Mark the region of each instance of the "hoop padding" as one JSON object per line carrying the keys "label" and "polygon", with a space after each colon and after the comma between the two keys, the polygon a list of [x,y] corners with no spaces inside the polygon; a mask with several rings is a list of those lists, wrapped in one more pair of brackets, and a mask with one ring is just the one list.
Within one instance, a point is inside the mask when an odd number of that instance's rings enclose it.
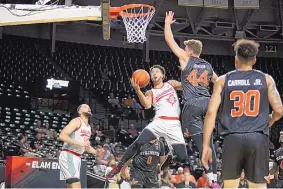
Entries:
{"label": "hoop padding", "polygon": [[121,10],[120,14],[124,22],[127,33],[127,41],[131,43],[143,43],[147,40],[146,35],[146,29],[148,25],[155,13],[155,9],[153,6],[144,4],[132,4],[128,5],[122,6],[120,10]]}

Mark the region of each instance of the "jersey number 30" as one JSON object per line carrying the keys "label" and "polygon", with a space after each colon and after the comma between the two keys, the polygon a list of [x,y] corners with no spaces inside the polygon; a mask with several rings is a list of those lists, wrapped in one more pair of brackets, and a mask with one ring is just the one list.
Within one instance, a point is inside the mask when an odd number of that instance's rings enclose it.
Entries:
{"label": "jersey number 30", "polygon": [[198,70],[194,69],[195,70],[192,70],[187,78],[187,79],[191,84],[192,82],[192,85],[196,87],[197,85],[198,87],[199,83],[203,83],[204,86],[208,86],[209,82],[208,84],[207,76],[209,72],[208,71],[204,71],[200,76],[198,79],[197,76]]}
{"label": "jersey number 30", "polygon": [[[231,109],[231,116],[234,117],[239,117],[243,115],[243,114],[250,117],[254,117],[258,115],[259,113],[260,96],[260,92],[257,90],[250,90],[245,93],[242,91],[237,91],[239,90],[235,91],[232,91],[230,94],[230,100],[234,101],[234,109]],[[252,98],[253,100],[253,106],[251,106],[252,104]]]}

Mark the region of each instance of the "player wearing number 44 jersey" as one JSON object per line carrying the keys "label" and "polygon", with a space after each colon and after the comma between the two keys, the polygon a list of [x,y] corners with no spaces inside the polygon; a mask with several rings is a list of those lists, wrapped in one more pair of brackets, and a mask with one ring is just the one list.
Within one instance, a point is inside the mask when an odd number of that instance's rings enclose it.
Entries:
{"label": "player wearing number 44 jersey", "polygon": [[[165,39],[168,45],[176,56],[179,58],[180,66],[182,72],[181,76],[181,80],[183,89],[183,96],[184,106],[182,112],[182,129],[184,133],[189,134],[196,145],[200,153],[202,152],[203,123],[204,119],[208,106],[210,98],[209,85],[211,82],[215,82],[218,77],[214,72],[212,66],[206,61],[200,58],[202,50],[202,42],[198,40],[189,40],[184,42],[185,46],[185,50],[181,49],[174,40],[171,28],[171,24],[175,22],[173,19],[174,13],[170,11],[169,13],[166,13],[165,26]],[[208,177],[210,181],[211,186],[217,188],[220,187],[216,184],[212,184],[217,180],[217,175],[216,156],[214,151],[213,153],[213,158],[214,160],[212,165],[206,172]],[[211,147],[213,150],[213,140],[211,140]]]}
{"label": "player wearing number 44 jersey", "polygon": [[[237,188],[243,168],[250,188],[266,188],[266,178],[269,174],[269,141],[268,137],[269,127],[273,125],[275,121],[279,120],[283,114],[283,109],[281,100],[272,77],[257,70],[251,69],[256,62],[256,57],[258,50],[259,44],[254,41],[242,39],[233,44],[236,53],[235,60],[235,64],[236,70],[228,73],[218,79],[214,85],[213,92],[205,119],[204,126],[204,131],[202,161],[203,165],[207,167],[209,161],[211,163],[211,151],[209,148],[210,139],[215,125],[216,116],[219,109],[219,132],[224,138],[224,145],[222,159],[222,177],[224,181],[224,188]],[[270,104],[274,112],[269,116],[269,104]]]}

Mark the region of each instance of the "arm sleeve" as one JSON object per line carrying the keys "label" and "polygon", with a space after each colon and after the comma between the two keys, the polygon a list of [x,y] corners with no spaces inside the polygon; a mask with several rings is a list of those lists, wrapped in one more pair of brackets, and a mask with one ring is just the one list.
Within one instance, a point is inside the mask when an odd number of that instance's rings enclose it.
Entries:
{"label": "arm sleeve", "polygon": [[271,158],[275,164],[279,166],[279,162],[277,160],[277,151],[275,151],[274,156],[275,157]]}
{"label": "arm sleeve", "polygon": [[165,151],[164,144],[160,141],[159,140],[160,145],[160,149],[161,153],[160,151],[160,156],[165,156]]}

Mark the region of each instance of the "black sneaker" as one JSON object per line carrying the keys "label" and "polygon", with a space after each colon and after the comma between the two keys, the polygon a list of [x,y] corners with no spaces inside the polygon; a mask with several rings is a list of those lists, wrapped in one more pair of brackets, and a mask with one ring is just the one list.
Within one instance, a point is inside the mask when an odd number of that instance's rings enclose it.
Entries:
{"label": "black sneaker", "polygon": [[119,173],[120,171],[118,167],[116,166],[106,175],[105,179],[106,177],[106,180],[113,180],[113,177]]}

